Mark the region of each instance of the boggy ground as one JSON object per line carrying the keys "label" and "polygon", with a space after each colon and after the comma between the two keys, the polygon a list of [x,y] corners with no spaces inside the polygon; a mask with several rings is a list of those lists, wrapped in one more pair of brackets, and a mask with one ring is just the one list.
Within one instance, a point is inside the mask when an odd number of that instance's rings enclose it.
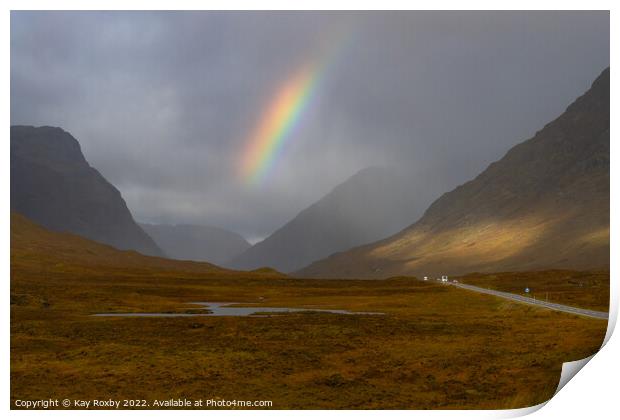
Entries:
{"label": "boggy ground", "polygon": [[[598,351],[605,333],[607,322],[547,310],[413,279],[366,281],[219,278],[216,274],[142,272],[123,274],[116,270],[82,273],[77,269],[30,268],[14,263],[11,286],[11,399],[146,399],[147,403],[168,398],[243,400],[272,400],[274,408],[392,408],[396,409],[465,408],[514,408],[535,405],[551,397],[558,383],[562,362],[584,358]],[[103,318],[88,315],[101,312],[181,311],[188,301],[227,301],[257,303],[263,297],[259,305],[328,308],[381,312],[386,315],[344,315],[324,313],[296,313],[269,317]]]}

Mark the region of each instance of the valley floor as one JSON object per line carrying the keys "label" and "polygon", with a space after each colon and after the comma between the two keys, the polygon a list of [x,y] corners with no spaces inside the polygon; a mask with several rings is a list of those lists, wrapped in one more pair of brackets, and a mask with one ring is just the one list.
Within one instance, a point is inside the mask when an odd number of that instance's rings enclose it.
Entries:
{"label": "valley floor", "polygon": [[[56,399],[144,399],[148,404],[169,398],[273,401],[272,408],[339,408],[442,409],[474,408],[485,409],[518,408],[541,403],[554,395],[563,362],[585,358],[599,350],[608,322],[530,306],[439,284],[408,279],[381,281],[351,281],[329,280],[199,278],[195,275],[108,274],[13,270],[11,288],[11,403],[17,400]],[[245,302],[265,306],[309,307],[385,313],[379,316],[307,312],[260,317],[119,318],[92,317],[88,315],[104,312],[177,312],[191,301]],[[585,295],[590,289],[581,287]]]}

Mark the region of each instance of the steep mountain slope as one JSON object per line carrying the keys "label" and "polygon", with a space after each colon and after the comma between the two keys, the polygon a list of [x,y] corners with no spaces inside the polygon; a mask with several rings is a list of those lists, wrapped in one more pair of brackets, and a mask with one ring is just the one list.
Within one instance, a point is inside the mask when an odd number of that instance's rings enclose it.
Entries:
{"label": "steep mountain slope", "polygon": [[287,272],[303,267],[311,262],[329,255],[334,252],[345,250],[357,245],[376,240],[399,231],[409,223],[413,217],[419,216],[428,202],[425,193],[415,191],[406,178],[395,172],[384,168],[368,168],[359,172],[335,188],[323,198],[300,213],[296,217],[263,241],[258,243],[233,260],[231,266],[236,268],[247,269],[268,266]]}
{"label": "steep mountain slope", "polygon": [[71,232],[102,243],[108,244],[120,249],[132,249],[148,255],[162,255],[161,251],[149,236],[136,224],[119,191],[85,160],[77,140],[60,128],[50,127],[11,126],[11,209],[20,213],[52,230]]}
{"label": "steep mountain slope", "polygon": [[251,246],[241,235],[227,230],[209,226],[191,225],[171,225],[149,224],[139,224],[145,231],[158,245],[168,257],[181,260],[206,261],[221,265],[226,263],[243,252]]}
{"label": "steep mountain slope", "polygon": [[605,69],[588,91],[567,108],[561,116],[547,125],[532,138],[514,147],[500,160],[492,164],[475,179],[442,196],[431,205],[420,220],[400,233],[381,241],[353,249],[314,263],[295,274],[312,277],[339,277],[384,278],[395,275],[421,275],[458,274],[476,271],[501,271],[558,268],[588,269],[609,266],[609,172],[610,146],[609,69]]}

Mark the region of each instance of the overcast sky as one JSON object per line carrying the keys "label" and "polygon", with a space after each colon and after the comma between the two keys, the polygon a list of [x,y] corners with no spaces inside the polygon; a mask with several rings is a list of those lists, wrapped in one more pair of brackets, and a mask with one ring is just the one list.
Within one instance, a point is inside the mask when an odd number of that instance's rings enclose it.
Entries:
{"label": "overcast sky", "polygon": [[[588,88],[595,77],[609,64],[609,14],[605,12],[398,12],[360,13],[181,12],[11,12],[11,124],[60,126],[76,136],[88,161],[120,190],[136,220],[160,223],[204,223],[234,230],[253,241],[269,234],[354,173],[367,166],[405,166],[413,171],[412,182],[439,194],[472,178],[514,145],[532,136]],[[250,186],[237,172],[250,135],[281,85],[306,61],[318,58],[326,61],[322,76],[312,89],[313,96],[263,182]],[[322,58],[326,45],[333,53]]]}

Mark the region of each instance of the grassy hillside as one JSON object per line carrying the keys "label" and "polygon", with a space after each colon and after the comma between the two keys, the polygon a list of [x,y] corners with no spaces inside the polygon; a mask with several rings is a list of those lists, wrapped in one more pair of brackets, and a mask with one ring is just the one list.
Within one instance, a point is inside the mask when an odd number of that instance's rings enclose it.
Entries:
{"label": "grassy hillside", "polygon": [[228,270],[205,262],[179,261],[156,257],[146,256],[134,251],[122,251],[107,245],[95,242],[73,234],[48,230],[13,211],[11,215],[11,267],[13,273],[32,272],[63,274],[82,274],[121,273],[125,276],[147,273],[154,276],[163,276],[171,273],[197,276],[242,277],[262,278],[267,277],[282,277],[285,275],[272,271],[264,270],[250,273]]}

